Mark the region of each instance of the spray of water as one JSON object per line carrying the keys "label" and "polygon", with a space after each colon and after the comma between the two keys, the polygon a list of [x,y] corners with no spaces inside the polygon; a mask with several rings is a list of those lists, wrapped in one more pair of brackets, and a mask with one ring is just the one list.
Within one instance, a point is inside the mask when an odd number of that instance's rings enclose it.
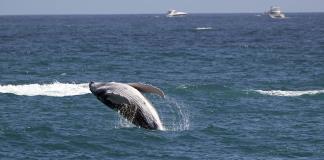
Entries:
{"label": "spray of water", "polygon": [[162,119],[166,128],[166,130],[175,131],[180,131],[189,130],[190,124],[189,117],[189,113],[184,104],[178,101],[174,98],[167,96],[166,95],[165,104],[165,105],[167,109],[166,111],[165,109],[162,115]]}
{"label": "spray of water", "polygon": [[115,127],[116,129],[123,128],[129,128],[134,127],[134,125],[128,121],[122,116],[119,114],[118,115],[115,122],[116,122]]}
{"label": "spray of water", "polygon": [[[189,117],[189,113],[184,104],[179,102],[174,98],[173,98],[166,96],[164,101],[162,103],[164,104],[159,108],[156,109],[160,110],[159,115],[161,119],[166,131],[180,131],[189,130],[190,124]],[[119,113],[116,119],[115,129],[116,128],[130,128],[135,126],[127,120],[122,116]]]}

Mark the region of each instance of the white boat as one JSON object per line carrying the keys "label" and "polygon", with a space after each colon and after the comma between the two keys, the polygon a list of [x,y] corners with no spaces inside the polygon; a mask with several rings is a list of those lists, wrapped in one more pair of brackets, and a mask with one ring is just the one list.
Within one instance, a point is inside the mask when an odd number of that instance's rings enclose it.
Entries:
{"label": "white boat", "polygon": [[168,11],[166,16],[169,17],[171,17],[184,16],[188,14],[184,12],[179,12],[175,10],[170,10]]}
{"label": "white boat", "polygon": [[285,16],[283,12],[281,11],[280,7],[273,6],[270,8],[270,12],[269,10],[268,15],[272,18],[285,18]]}

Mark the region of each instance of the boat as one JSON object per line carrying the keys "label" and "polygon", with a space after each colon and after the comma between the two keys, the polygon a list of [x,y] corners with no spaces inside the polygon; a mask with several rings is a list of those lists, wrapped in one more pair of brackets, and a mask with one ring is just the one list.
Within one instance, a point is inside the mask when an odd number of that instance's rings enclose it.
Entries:
{"label": "boat", "polygon": [[185,16],[188,14],[184,12],[180,12],[175,10],[170,10],[168,11],[166,16],[169,17],[174,17]]}
{"label": "boat", "polygon": [[268,12],[268,15],[272,18],[285,18],[285,16],[283,12],[281,11],[280,7],[274,6],[272,6]]}

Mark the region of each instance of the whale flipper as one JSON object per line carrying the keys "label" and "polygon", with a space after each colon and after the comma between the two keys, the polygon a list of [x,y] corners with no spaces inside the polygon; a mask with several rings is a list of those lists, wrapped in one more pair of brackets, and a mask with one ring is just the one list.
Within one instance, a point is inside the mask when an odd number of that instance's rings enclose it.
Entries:
{"label": "whale flipper", "polygon": [[109,100],[114,103],[117,104],[130,104],[129,100],[128,99],[128,98],[116,93],[112,92],[106,92],[107,98],[107,100]]}
{"label": "whale flipper", "polygon": [[128,85],[129,85],[141,92],[146,93],[153,93],[158,95],[162,97],[163,99],[165,96],[164,92],[160,89],[154,86],[146,84],[140,83],[128,83]]}

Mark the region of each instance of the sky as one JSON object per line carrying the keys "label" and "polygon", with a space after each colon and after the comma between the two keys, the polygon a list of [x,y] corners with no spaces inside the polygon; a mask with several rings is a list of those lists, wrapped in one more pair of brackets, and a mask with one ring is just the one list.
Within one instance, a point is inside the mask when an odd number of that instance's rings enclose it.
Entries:
{"label": "sky", "polygon": [[21,15],[66,14],[135,14],[166,13],[167,10],[174,9],[190,13],[238,13],[263,12],[268,9],[273,5],[280,6],[284,12],[324,12],[324,0],[0,0],[0,15]]}

